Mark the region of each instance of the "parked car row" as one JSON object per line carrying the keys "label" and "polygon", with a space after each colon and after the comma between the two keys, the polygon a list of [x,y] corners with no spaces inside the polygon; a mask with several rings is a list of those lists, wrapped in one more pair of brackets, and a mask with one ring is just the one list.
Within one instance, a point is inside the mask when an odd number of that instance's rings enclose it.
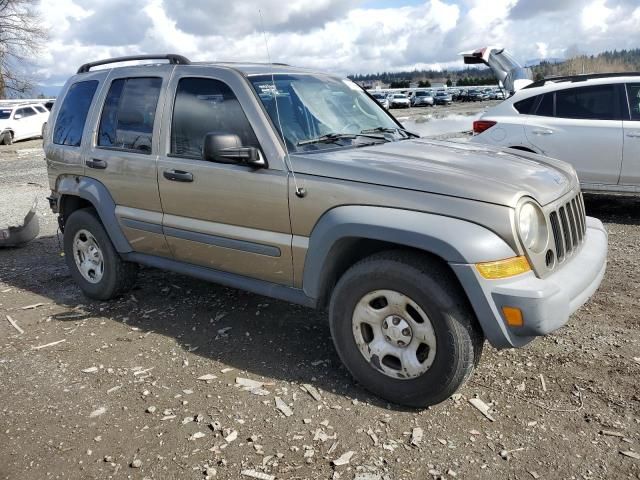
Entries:
{"label": "parked car row", "polygon": [[497,87],[490,88],[483,88],[465,89],[453,88],[433,90],[428,89],[405,92],[394,92],[390,93],[382,91],[373,91],[369,93],[386,109],[395,108],[401,108],[442,105],[448,105],[455,101],[480,101],[494,99],[505,99],[504,91]]}

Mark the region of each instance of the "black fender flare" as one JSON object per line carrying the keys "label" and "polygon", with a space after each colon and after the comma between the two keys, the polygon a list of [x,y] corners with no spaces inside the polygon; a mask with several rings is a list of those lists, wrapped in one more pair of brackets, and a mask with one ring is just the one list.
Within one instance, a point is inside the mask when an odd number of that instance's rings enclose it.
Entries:
{"label": "black fender flare", "polygon": [[115,213],[116,205],[107,188],[100,182],[92,178],[81,176],[63,176],[58,179],[56,191],[60,196],[67,195],[76,196],[84,199],[91,203],[97,212],[100,219],[116,250],[120,253],[131,253],[133,249],[122,232]]}

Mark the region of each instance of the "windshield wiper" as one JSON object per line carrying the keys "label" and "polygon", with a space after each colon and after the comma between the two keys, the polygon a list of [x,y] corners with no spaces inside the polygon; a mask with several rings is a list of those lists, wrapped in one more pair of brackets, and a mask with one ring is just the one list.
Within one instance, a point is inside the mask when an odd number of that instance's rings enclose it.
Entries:
{"label": "windshield wiper", "polygon": [[346,139],[354,139],[358,137],[364,137],[386,142],[390,141],[382,136],[376,135],[370,135],[366,133],[376,133],[374,132],[368,132],[364,131],[358,134],[346,133],[330,133],[314,138],[306,140],[303,140],[297,143],[297,146],[302,146],[310,144],[321,143],[333,143],[339,140]]}
{"label": "windshield wiper", "polygon": [[300,146],[317,143],[332,143],[342,139],[353,139],[357,136],[353,134],[328,133],[318,137],[300,141],[296,145]]}
{"label": "windshield wiper", "polygon": [[386,133],[394,133],[401,132],[407,136],[404,138],[419,138],[420,135],[400,127],[390,128],[392,127],[378,127],[370,129],[362,130],[361,132],[362,134],[379,133],[377,132]]}

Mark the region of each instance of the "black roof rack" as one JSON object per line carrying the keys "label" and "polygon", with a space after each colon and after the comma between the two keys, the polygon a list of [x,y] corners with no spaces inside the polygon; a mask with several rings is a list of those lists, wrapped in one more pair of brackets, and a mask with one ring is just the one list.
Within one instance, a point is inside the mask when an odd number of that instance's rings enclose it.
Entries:
{"label": "black roof rack", "polygon": [[160,54],[156,55],[136,55],[132,56],[116,57],[83,64],[77,71],[77,74],[89,72],[91,68],[98,66],[128,61],[151,60],[168,60],[170,64],[175,64],[187,65],[191,63],[190,60],[183,56],[176,54]]}
{"label": "black roof rack", "polygon": [[555,82],[579,82],[593,79],[617,77],[634,76],[640,76],[640,72],[618,72],[614,73],[600,73],[582,74],[559,76],[546,77],[545,79],[534,82],[523,88],[534,88],[544,86],[546,82],[550,81]]}

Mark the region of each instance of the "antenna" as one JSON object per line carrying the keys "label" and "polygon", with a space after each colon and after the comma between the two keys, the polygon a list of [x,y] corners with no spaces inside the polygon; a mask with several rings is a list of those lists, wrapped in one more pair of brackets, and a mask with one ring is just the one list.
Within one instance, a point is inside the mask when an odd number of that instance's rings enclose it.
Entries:
{"label": "antenna", "polygon": [[[285,150],[285,161],[284,159],[285,168],[291,172],[295,188],[295,193],[297,197],[302,198],[306,196],[306,190],[298,185],[293,166],[290,156],[281,121],[279,113],[277,89],[274,75],[272,67],[271,72],[272,85],[276,111],[276,116],[280,133],[283,138],[283,142]],[[270,54],[265,27],[264,29],[263,16],[260,8],[259,13],[262,31],[264,39],[267,56],[268,64],[272,65]]]}

